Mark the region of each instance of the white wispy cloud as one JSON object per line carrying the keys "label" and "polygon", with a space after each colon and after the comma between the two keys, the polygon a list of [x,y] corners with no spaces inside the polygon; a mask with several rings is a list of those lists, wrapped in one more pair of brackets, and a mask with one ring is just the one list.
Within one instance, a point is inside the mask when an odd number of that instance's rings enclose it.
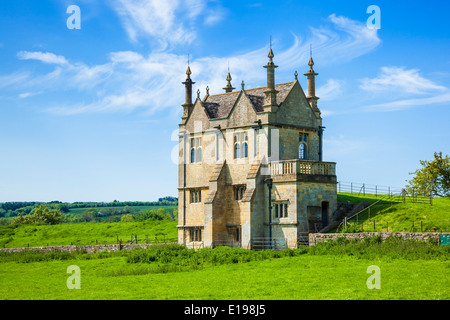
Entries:
{"label": "white wispy cloud", "polygon": [[206,0],[166,0],[162,1],[156,0],[115,0],[111,2],[113,8],[118,14],[124,27],[132,41],[136,41],[141,37],[151,37],[159,41],[163,50],[170,44],[187,44],[192,42],[196,36],[195,30],[192,24],[192,20],[202,13],[206,6]]}
{"label": "white wispy cloud", "polygon": [[41,92],[25,92],[20,94],[19,93],[19,98],[23,99],[34,96],[41,94]]}
{"label": "white wispy cloud", "polygon": [[344,81],[343,80],[333,79],[328,79],[326,83],[320,87],[316,89],[317,95],[323,101],[330,101],[342,95],[342,87],[344,83]]}
{"label": "white wispy cloud", "polygon": [[13,87],[17,87],[21,85],[24,82],[30,79],[31,75],[27,72],[16,72],[6,75],[0,76],[0,88]]}
{"label": "white wispy cloud", "polygon": [[360,80],[361,84],[359,88],[366,92],[371,92],[375,94],[383,100],[390,100],[392,101],[380,102],[371,104],[362,108],[363,111],[376,112],[386,112],[406,110],[418,106],[431,106],[450,102],[450,89],[422,76],[419,69],[407,69],[403,67],[390,66],[392,67],[382,67],[379,75],[374,78],[365,78]]}
{"label": "white wispy cloud", "polygon": [[446,88],[436,84],[432,81],[421,76],[418,69],[407,69],[404,67],[382,67],[380,75],[374,78],[365,78],[361,80],[360,88],[367,91],[388,91],[386,90],[401,91],[406,93],[423,94],[433,90],[446,90]]}
{"label": "white wispy cloud", "polygon": [[226,15],[226,11],[222,8],[220,7],[216,7],[216,8],[208,10],[207,9],[206,16],[204,23],[205,25],[210,26],[215,25],[224,20]]}
{"label": "white wispy cloud", "polygon": [[425,98],[420,98],[402,99],[394,101],[367,106],[363,108],[364,111],[375,112],[382,112],[399,111],[409,109],[413,107],[420,106],[429,106],[450,103],[450,92],[446,92],[446,93],[438,95]]}
{"label": "white wispy cloud", "polygon": [[[129,111],[141,108],[151,113],[168,108],[176,112],[181,112],[180,105],[184,99],[184,89],[181,83],[185,79],[186,57],[164,51],[158,50],[146,55],[132,51],[111,52],[107,61],[102,64],[89,66],[81,62],[72,62],[62,56],[53,53],[31,52],[20,52],[18,58],[39,60],[44,63],[56,65],[51,73],[34,75],[17,73],[6,79],[12,85],[20,82],[21,92],[38,92],[70,90],[84,92],[66,103],[60,101],[53,106],[48,106],[46,110],[53,113],[69,115],[83,113]],[[314,57],[317,65],[344,62],[364,54],[377,47],[380,42],[376,31],[367,29],[363,23],[354,21],[347,18],[330,15],[326,25],[316,29],[312,28],[311,36],[302,40],[293,33],[293,44],[285,50],[275,51],[275,62],[280,62],[278,72],[292,72],[298,67],[307,68],[309,43],[315,44]],[[203,96],[205,92],[205,87],[209,85],[211,94],[222,93],[229,63],[234,86],[238,88],[243,79],[247,88],[264,85],[266,76],[263,66],[267,63],[268,46],[259,49],[238,54],[219,57],[213,56],[193,58],[190,65],[196,85],[195,91],[200,87]],[[142,12],[151,11],[157,2],[149,1],[117,1],[116,5],[125,11],[123,19],[130,23],[130,36],[134,33],[146,32],[168,42],[177,40],[166,34],[184,25],[175,18],[177,1],[170,1],[161,8],[152,13],[161,25],[161,30],[157,30],[155,26],[146,25],[150,19]],[[342,82],[331,79],[318,90],[324,99],[332,99],[339,92]],[[194,17],[207,12],[202,1],[189,11]],[[142,19],[143,25],[134,25]],[[22,82],[18,80],[21,76],[25,78]]]}
{"label": "white wispy cloud", "polygon": [[301,39],[295,36],[295,42],[293,46],[277,57],[286,65],[290,67],[298,65],[299,61],[303,62],[309,60],[310,45],[312,45],[314,61],[319,62],[323,66],[335,64],[342,64],[370,52],[379,46],[381,42],[376,29],[368,29],[365,23],[349,19],[349,18],[332,14],[326,19],[326,24],[318,28],[314,27],[310,27],[311,35],[305,39]]}
{"label": "white wispy cloud", "polygon": [[26,60],[36,60],[49,64],[64,65],[68,64],[68,62],[65,57],[56,55],[52,53],[48,52],[34,52],[22,51],[17,54],[17,55],[19,59]]}

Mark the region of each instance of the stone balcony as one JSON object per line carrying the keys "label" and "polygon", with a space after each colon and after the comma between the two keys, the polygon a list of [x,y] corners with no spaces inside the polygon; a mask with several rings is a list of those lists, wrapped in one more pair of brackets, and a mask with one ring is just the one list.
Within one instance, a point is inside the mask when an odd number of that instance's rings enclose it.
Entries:
{"label": "stone balcony", "polygon": [[310,160],[302,160],[296,159],[294,160],[271,161],[268,165],[270,175],[274,182],[291,181],[319,182],[330,183],[336,183],[336,162],[326,162]]}

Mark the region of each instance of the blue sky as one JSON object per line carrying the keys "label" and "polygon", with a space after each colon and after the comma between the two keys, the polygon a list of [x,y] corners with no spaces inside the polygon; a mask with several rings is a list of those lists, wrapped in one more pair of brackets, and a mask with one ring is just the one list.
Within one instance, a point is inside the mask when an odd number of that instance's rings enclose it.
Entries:
{"label": "blue sky", "polygon": [[[184,98],[183,82],[189,53],[193,80],[203,96],[208,85],[212,94],[222,92],[229,64],[235,88],[244,80],[247,88],[265,86],[265,68],[270,36],[275,57],[277,83],[293,81],[295,70],[301,75],[306,72],[311,43],[315,64],[317,93],[326,129],[324,135],[324,160],[337,162],[337,180],[397,187],[402,187],[411,172],[420,167],[419,160],[432,159],[434,152],[450,153],[450,28],[448,16],[450,4],[444,1],[301,1],[113,0],[107,1],[67,0],[18,0],[0,2],[0,169],[0,201],[96,201],[131,200],[152,201],[167,195],[177,196],[177,167],[171,157],[177,146],[174,136],[180,120]],[[368,29],[366,22],[370,15],[366,11],[371,4],[381,9],[381,29]],[[68,29],[66,20],[72,15],[66,12],[70,4],[80,7],[81,29]],[[306,90],[306,78],[300,75],[300,83]]]}

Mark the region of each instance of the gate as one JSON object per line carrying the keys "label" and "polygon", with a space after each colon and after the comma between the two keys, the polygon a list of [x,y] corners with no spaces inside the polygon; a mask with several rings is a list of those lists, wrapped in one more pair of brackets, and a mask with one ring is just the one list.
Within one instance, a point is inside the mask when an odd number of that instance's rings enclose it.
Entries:
{"label": "gate", "polygon": [[249,243],[249,249],[254,250],[279,250],[286,249],[287,247],[287,242],[285,238],[273,238],[271,239],[267,237],[257,237],[252,239],[251,239]]}
{"label": "gate", "polygon": [[300,232],[302,233],[299,233],[297,241],[297,247],[302,246],[309,246],[309,233],[305,232]]}
{"label": "gate", "polygon": [[228,240],[214,240],[212,246],[214,248],[220,246],[225,246],[233,248],[241,248],[241,243],[240,241]]}

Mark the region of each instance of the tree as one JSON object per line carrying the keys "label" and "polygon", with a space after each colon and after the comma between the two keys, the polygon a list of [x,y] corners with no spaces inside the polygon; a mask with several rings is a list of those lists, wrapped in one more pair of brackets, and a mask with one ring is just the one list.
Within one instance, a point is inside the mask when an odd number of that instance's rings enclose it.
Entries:
{"label": "tree", "polygon": [[134,220],[132,215],[130,214],[125,214],[121,216],[121,222],[130,222]]}
{"label": "tree", "polygon": [[62,220],[62,212],[58,209],[51,209],[44,205],[35,205],[35,209],[33,209],[33,213],[25,216],[21,213],[18,217],[13,220],[13,223],[18,224],[47,224],[52,225],[60,223]]}
{"label": "tree", "polygon": [[90,208],[86,210],[85,210],[81,217],[82,220],[88,222],[90,222],[94,220],[98,215],[98,210],[95,208]]}
{"label": "tree", "polygon": [[424,167],[409,174],[416,174],[408,183],[410,183],[406,187],[409,192],[414,192],[427,194],[431,193],[438,196],[443,196],[450,197],[450,159],[448,155],[442,158],[442,152],[434,153],[434,161],[420,161],[420,164]]}

